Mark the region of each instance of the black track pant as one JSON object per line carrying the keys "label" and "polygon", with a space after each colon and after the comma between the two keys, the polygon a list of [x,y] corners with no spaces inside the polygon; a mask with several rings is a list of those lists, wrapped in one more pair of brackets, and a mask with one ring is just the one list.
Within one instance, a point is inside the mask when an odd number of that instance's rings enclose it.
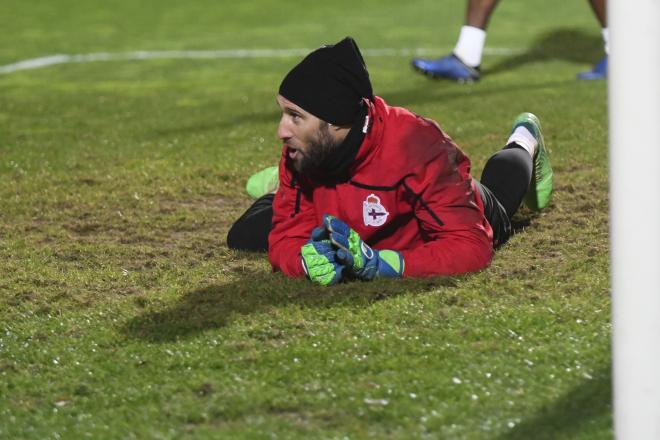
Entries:
{"label": "black track pant", "polygon": [[[511,218],[522,202],[531,181],[533,162],[529,153],[515,144],[511,144],[493,155],[486,163],[480,181],[474,181],[484,204],[485,215],[494,231],[494,247],[504,244],[510,237],[512,232],[511,223]],[[227,244],[229,248],[240,250],[255,251],[268,251],[268,235],[272,227],[273,205],[274,194],[268,194],[256,200],[252,206],[232,225],[227,237]]]}
{"label": "black track pant", "polygon": [[476,185],[483,200],[485,215],[493,230],[495,247],[502,245],[509,239],[512,233],[511,219],[521,204],[531,182],[533,166],[533,160],[528,152],[515,144],[511,144],[504,149],[499,151],[489,158],[482,173],[480,181]]}

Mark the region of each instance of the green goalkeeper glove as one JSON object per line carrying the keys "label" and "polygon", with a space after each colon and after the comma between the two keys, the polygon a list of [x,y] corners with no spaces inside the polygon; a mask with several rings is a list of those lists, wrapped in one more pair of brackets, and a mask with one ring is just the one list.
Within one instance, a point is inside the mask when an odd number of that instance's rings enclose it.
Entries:
{"label": "green goalkeeper glove", "polygon": [[302,264],[306,274],[310,280],[322,285],[332,285],[341,281],[345,268],[343,264],[336,259],[336,251],[328,237],[328,233],[324,228],[318,227],[313,230],[309,241],[301,247]]}
{"label": "green goalkeeper glove", "polygon": [[363,280],[371,280],[375,277],[402,277],[404,269],[404,261],[402,256],[399,252],[391,250],[374,250],[365,243],[356,232],[340,219],[326,214],[324,218],[324,225],[330,235],[330,241],[338,248],[335,260],[346,265],[354,276]]}

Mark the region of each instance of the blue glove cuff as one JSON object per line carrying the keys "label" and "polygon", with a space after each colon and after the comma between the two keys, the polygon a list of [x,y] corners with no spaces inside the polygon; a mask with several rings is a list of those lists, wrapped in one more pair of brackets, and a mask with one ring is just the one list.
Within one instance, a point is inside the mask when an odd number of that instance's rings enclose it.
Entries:
{"label": "blue glove cuff", "polygon": [[391,278],[398,277],[402,277],[404,270],[405,264],[401,253],[391,250],[382,250],[378,252],[378,268],[376,276],[379,277],[386,277]]}

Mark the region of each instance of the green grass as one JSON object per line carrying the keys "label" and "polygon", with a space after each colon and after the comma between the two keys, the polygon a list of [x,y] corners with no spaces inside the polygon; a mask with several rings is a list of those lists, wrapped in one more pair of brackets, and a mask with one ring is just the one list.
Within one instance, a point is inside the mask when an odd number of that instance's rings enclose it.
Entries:
{"label": "green grass", "polygon": [[[606,84],[575,82],[575,74],[600,58],[599,30],[586,2],[556,4],[537,0],[523,3],[503,2],[492,21],[487,45],[517,49],[513,56],[485,56],[483,81],[467,86],[430,81],[412,72],[407,57],[366,57],[376,92],[390,102],[436,119],[470,156],[477,177],[487,157],[504,143],[513,117],[523,110],[540,115],[555,169],[556,189],[550,209],[538,215],[523,209],[517,218],[518,232],[484,272],[464,277],[353,283],[326,289],[271,273],[265,256],[229,251],[225,245],[226,230],[250,203],[243,189],[247,176],[278,158],[276,90],[282,77],[298,58],[124,61],[70,64],[0,75],[0,370],[0,438],[194,438],[599,439],[612,437],[608,242]],[[331,3],[198,1],[27,2],[5,0],[0,7],[3,24],[0,65],[45,55],[144,50],[314,47],[353,34],[364,49],[438,47],[438,56],[452,48],[463,16],[463,2],[336,1]]]}

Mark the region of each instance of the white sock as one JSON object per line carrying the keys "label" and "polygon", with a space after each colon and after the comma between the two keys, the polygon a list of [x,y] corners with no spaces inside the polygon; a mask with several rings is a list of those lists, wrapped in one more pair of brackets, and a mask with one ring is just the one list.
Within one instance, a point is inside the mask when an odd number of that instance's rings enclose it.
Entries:
{"label": "white sock", "polygon": [[601,31],[604,44],[604,49],[606,54],[609,54],[609,31],[608,27],[602,28],[602,31]]}
{"label": "white sock", "polygon": [[453,52],[462,61],[467,65],[471,67],[475,67],[480,66],[486,37],[486,31],[476,27],[470,26],[462,26],[458,40]]}
{"label": "white sock", "polygon": [[537,140],[527,128],[523,126],[518,126],[512,133],[507,141],[506,145],[513,143],[515,143],[525,149],[530,155],[533,160],[534,156],[535,150],[538,144]]}

